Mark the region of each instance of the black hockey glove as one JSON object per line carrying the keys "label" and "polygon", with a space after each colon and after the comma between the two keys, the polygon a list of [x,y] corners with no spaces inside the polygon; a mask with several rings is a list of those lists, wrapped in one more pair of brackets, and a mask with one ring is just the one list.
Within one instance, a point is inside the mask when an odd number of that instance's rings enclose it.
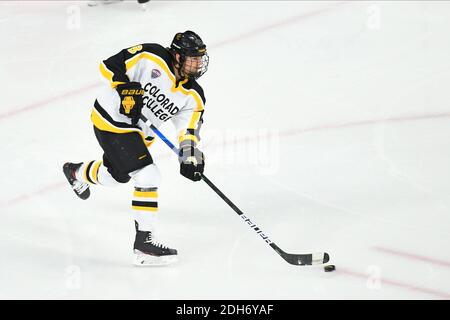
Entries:
{"label": "black hockey glove", "polygon": [[200,150],[195,147],[191,146],[185,146],[180,149],[179,153],[180,171],[181,175],[193,181],[197,181],[201,180],[201,176],[204,170],[205,163],[203,154]]}
{"label": "black hockey glove", "polygon": [[121,102],[119,112],[132,119],[132,124],[136,124],[139,119],[143,105],[143,97],[144,91],[141,86],[140,82],[129,82],[117,86],[116,89],[120,97]]}

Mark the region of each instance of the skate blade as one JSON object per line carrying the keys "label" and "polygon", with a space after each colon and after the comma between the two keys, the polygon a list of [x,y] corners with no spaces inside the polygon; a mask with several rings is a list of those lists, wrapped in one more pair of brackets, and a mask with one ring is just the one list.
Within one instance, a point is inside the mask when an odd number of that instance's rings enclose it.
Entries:
{"label": "skate blade", "polygon": [[163,266],[172,264],[178,262],[178,258],[177,255],[158,256],[154,256],[143,253],[135,249],[134,254],[134,260],[133,264],[136,266]]}

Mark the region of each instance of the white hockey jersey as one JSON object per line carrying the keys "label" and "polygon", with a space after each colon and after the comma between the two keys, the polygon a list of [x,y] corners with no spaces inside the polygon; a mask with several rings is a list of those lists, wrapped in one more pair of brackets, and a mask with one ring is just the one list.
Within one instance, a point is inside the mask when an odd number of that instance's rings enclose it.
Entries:
{"label": "white hockey jersey", "polygon": [[95,102],[91,117],[93,124],[100,130],[118,133],[139,132],[148,146],[152,143],[155,135],[141,119],[136,125],[131,125],[131,119],[120,113],[119,109],[121,101],[116,89],[117,85],[128,82],[140,82],[144,90],[142,114],[157,128],[162,124],[170,119],[177,130],[179,143],[189,143],[195,146],[199,141],[199,131],[203,121],[202,116],[204,111],[205,99],[203,91],[199,84],[193,79],[185,79],[177,82],[172,64],[172,58],[167,49],[157,44],[142,44],[122,51],[102,62],[100,66],[100,72],[107,81],[108,85],[101,89]]}

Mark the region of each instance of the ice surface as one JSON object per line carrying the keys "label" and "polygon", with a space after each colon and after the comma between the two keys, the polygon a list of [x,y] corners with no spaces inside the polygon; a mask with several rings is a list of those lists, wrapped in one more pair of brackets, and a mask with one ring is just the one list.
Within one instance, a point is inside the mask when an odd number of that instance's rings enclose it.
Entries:
{"label": "ice surface", "polygon": [[[147,12],[142,12],[135,1],[88,8],[85,2],[1,1],[0,6],[1,69],[0,146],[2,168],[0,206],[1,217],[0,232],[0,298],[69,299],[450,299],[450,76],[450,2],[332,2],[150,1]],[[89,201],[79,201],[67,185],[61,170],[63,162],[99,159],[102,154],[93,134],[89,118],[91,106],[100,82],[98,63],[125,47],[148,41],[168,45],[175,32],[191,29],[199,33],[209,46],[210,69],[199,81],[206,93],[207,105],[202,133],[207,176],[276,242],[283,250],[290,253],[329,252],[337,272],[324,273],[321,267],[298,267],[287,264],[251,230],[205,183],[191,183],[178,175],[178,162],[160,140],[150,149],[164,176],[160,192],[160,233],[163,241],[179,250],[180,263],[166,268],[136,268],[131,265],[134,228],[130,211],[131,184],[108,189],[94,186]],[[175,133],[170,124],[161,129],[173,140]]]}

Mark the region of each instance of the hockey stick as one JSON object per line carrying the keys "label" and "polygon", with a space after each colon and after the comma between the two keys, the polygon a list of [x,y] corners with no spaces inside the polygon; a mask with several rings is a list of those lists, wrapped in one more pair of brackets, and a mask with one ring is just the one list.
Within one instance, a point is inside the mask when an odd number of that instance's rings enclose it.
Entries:
{"label": "hockey stick", "polygon": [[[313,265],[325,263],[329,261],[329,255],[325,252],[306,254],[290,254],[285,252],[281,249],[265,235],[259,227],[253,222],[227,197],[202,173],[202,180],[226,202],[260,237],[288,263],[295,265]],[[149,122],[147,118],[141,115],[141,120],[145,122],[166,145],[179,156],[179,151],[154,125]]]}

